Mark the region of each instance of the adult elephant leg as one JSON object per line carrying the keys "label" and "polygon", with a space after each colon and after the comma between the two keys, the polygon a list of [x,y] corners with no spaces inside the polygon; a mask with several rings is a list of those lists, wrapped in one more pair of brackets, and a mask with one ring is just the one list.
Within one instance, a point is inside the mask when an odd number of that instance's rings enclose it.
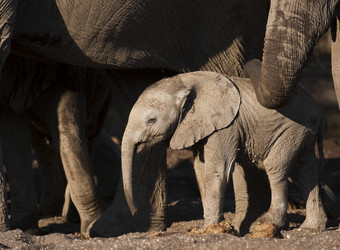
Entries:
{"label": "adult elephant leg", "polygon": [[40,178],[41,182],[41,192],[39,204],[39,211],[40,215],[45,216],[51,216],[60,215],[62,208],[64,200],[64,192],[66,183],[62,168],[58,150],[56,150],[51,140],[47,135],[47,134],[41,131],[34,126],[31,127],[32,135],[32,145],[34,149],[38,162]]}
{"label": "adult elephant leg", "polygon": [[249,233],[250,228],[251,224],[265,212],[268,210],[270,203],[270,195],[271,193],[268,179],[265,173],[253,166],[235,164],[235,168],[233,174],[233,181],[235,200],[235,216],[233,221],[233,225],[236,232],[240,235],[244,235]]}
{"label": "adult elephant leg", "polygon": [[[95,178],[96,192],[100,199],[104,208],[107,208],[112,202],[116,193],[120,177],[121,172],[120,149],[103,130],[99,134],[94,146],[89,145],[89,149],[93,147],[92,152],[92,163],[93,171]],[[79,220],[79,216],[75,208],[70,196],[70,190],[68,184],[65,193],[65,202],[63,208],[62,216],[68,220],[73,221]]]}
{"label": "adult elephant leg", "polygon": [[[0,3],[0,77],[2,74],[2,72],[5,61],[8,56],[10,52],[10,47],[11,41],[13,34],[14,24],[16,16],[18,0],[2,0]],[[4,231],[9,228],[8,215],[8,211],[6,195],[4,174],[1,163],[0,178],[0,187],[1,191],[0,198],[0,231]],[[1,133],[0,142],[4,141],[3,140],[3,133]],[[4,102],[1,99],[0,102]]]}
{"label": "adult elephant leg", "polygon": [[10,211],[11,215],[10,223],[12,228],[19,228],[26,231],[35,232],[38,227],[37,223],[38,219],[37,204],[36,194],[33,183],[32,162],[31,141],[30,126],[28,122],[20,118],[12,111],[3,109],[1,112],[1,123],[2,129],[1,133],[2,137],[2,147],[4,158],[4,163],[6,167],[8,179],[10,185],[11,197],[11,207]]}
{"label": "adult elephant leg", "polygon": [[65,189],[64,198],[64,202],[62,210],[62,217],[66,219],[68,221],[75,222],[79,223],[80,221],[79,213],[78,213],[76,208],[71,198],[70,188],[68,184],[67,184]]}
{"label": "adult elephant leg", "polygon": [[58,129],[59,137],[57,139],[59,145],[62,162],[70,190],[71,197],[80,215],[81,223],[81,233],[88,235],[92,224],[102,215],[102,210],[99,204],[95,193],[95,189],[92,172],[91,172],[89,155],[87,145],[87,141],[85,129],[86,115],[86,109],[85,96],[76,91],[66,90],[61,94],[57,110],[58,120]]}
{"label": "adult elephant leg", "polygon": [[[8,212],[7,195],[6,190],[5,175],[3,167],[0,167],[0,232],[2,232],[6,231],[10,229],[10,226],[8,218]],[[0,143],[0,166],[3,166],[2,153],[2,148]]]}
{"label": "adult elephant leg", "polygon": [[331,58],[332,62],[332,73],[336,95],[338,101],[338,105],[340,109],[340,25],[339,20],[337,17],[333,27],[332,28],[332,41],[333,39],[332,46]]}
{"label": "adult elephant leg", "polygon": [[304,228],[323,230],[326,228],[327,218],[320,196],[319,179],[318,163],[314,152],[314,148],[310,148],[313,149],[306,153],[302,160],[298,164],[298,165],[294,170],[291,175],[293,182],[297,184],[300,188],[306,201],[306,218],[301,227]]}
{"label": "adult elephant leg", "polygon": [[6,59],[10,52],[10,46],[13,34],[13,32],[15,21],[17,9],[18,0],[2,0],[0,3],[0,76]]}

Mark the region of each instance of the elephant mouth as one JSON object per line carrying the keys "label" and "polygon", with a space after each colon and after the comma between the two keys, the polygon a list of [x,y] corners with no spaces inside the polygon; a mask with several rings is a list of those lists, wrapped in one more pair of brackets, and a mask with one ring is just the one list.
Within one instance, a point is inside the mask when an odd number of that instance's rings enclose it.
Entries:
{"label": "elephant mouth", "polygon": [[149,140],[149,139],[138,142],[135,145],[135,150],[134,155],[136,155],[144,153],[145,150],[150,150],[148,149],[152,148],[156,147],[156,145],[160,146],[160,145],[164,146],[169,146],[169,139],[164,139],[166,138],[162,135],[156,135],[152,137],[152,140]]}

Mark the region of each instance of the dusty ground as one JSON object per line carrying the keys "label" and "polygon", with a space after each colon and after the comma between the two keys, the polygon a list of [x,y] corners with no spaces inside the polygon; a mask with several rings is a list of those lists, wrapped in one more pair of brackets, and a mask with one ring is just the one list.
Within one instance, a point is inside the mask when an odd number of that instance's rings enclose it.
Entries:
{"label": "dusty ground", "polygon": [[[39,224],[41,231],[41,236],[33,236],[16,229],[0,234],[0,248],[51,249],[57,248],[62,249],[72,248],[83,249],[163,249],[187,249],[191,248],[200,249],[318,249],[340,249],[340,229],[338,229],[340,217],[340,112],[338,111],[331,78],[329,56],[327,46],[316,51],[314,58],[310,61],[301,81],[320,103],[326,119],[324,138],[325,167],[323,173],[323,180],[335,193],[337,201],[327,204],[328,212],[330,219],[327,230],[320,232],[298,229],[304,217],[304,211],[299,205],[292,208],[288,211],[289,228],[281,231],[281,238],[269,239],[253,239],[248,235],[244,237],[238,237],[225,233],[212,235],[208,234],[195,235],[187,233],[192,229],[202,225],[202,208],[198,190],[190,160],[190,151],[172,152],[169,157],[169,188],[168,227],[166,231],[158,234],[132,233],[115,238],[94,238],[82,241],[78,236],[79,225],[74,223],[65,223],[61,217],[48,218],[40,220]],[[231,222],[234,208],[233,193],[229,187],[226,194],[225,209],[225,218]]]}
{"label": "dusty ground", "polygon": [[[336,180],[340,180],[340,139],[326,139],[325,144],[325,150],[327,157],[325,168],[327,173],[325,181],[337,194],[337,203],[332,203],[328,210],[330,219],[327,230],[321,232],[306,230],[300,230],[298,227],[304,219],[304,209],[298,208],[288,210],[289,229],[281,230],[281,237],[272,239],[265,238],[255,239],[247,235],[243,237],[237,237],[228,233],[195,235],[188,233],[194,228],[198,228],[203,224],[201,203],[193,170],[188,159],[190,152],[172,153],[170,159],[170,165],[179,160],[179,164],[174,168],[169,170],[169,191],[170,197],[168,209],[168,226],[167,231],[153,234],[147,233],[132,233],[113,238],[95,238],[84,240],[79,237],[79,224],[73,223],[67,223],[60,217],[49,218],[40,220],[39,224],[42,236],[33,236],[25,233],[20,230],[13,230],[0,234],[0,248],[51,249],[57,248],[62,249],[72,248],[81,249],[185,249],[193,248],[198,249],[258,249],[340,249],[340,231],[338,227],[340,220],[340,186]],[[228,189],[226,194],[225,211],[225,217],[227,221],[232,221],[234,205],[232,189]]]}

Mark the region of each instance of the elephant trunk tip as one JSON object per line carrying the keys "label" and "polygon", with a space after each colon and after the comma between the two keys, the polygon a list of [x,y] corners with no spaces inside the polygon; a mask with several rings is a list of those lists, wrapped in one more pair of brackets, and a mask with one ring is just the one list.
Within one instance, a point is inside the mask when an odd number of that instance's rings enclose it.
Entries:
{"label": "elephant trunk tip", "polygon": [[126,200],[129,208],[132,215],[134,216],[138,209],[137,208],[135,205],[135,203],[131,194],[131,192],[126,192],[125,190],[129,190],[124,187],[124,189]]}
{"label": "elephant trunk tip", "polygon": [[277,109],[282,107],[286,105],[287,101],[287,98],[278,98],[277,95],[274,99],[273,95],[268,93],[267,96],[264,92],[260,91],[256,91],[256,94],[258,102],[264,107],[270,109]]}
{"label": "elephant trunk tip", "polygon": [[270,109],[276,109],[284,106],[287,102],[288,97],[287,89],[281,92],[277,90],[272,86],[267,83],[271,79],[267,77],[263,80],[262,64],[259,59],[254,59],[247,62],[244,66],[244,71],[246,75],[250,78],[253,84],[257,99],[260,104],[264,107]]}
{"label": "elephant trunk tip", "polygon": [[133,205],[132,205],[129,203],[128,203],[130,211],[133,216],[136,214],[137,210],[137,208]]}

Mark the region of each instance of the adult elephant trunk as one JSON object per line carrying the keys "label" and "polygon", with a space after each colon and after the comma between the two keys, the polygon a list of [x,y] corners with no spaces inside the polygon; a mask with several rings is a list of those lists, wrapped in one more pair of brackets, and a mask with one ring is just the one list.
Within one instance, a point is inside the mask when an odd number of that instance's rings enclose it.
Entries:
{"label": "adult elephant trunk", "polygon": [[147,231],[162,230],[164,227],[164,216],[166,201],[166,181],[165,177],[166,171],[166,153],[167,147],[164,142],[152,143],[140,143],[134,130],[130,133],[126,132],[122,142],[122,175],[125,197],[131,212],[134,216],[135,224],[139,224],[138,231]]}
{"label": "adult elephant trunk", "polygon": [[246,65],[245,69],[253,82],[258,100],[262,105],[268,108],[277,108],[285,105],[292,93],[300,77],[305,64],[315,44],[329,26],[335,9],[335,2],[319,3],[316,1],[288,1],[279,0],[271,2],[266,31],[263,54],[262,69],[257,66],[255,68],[250,62],[250,65]]}
{"label": "adult elephant trunk", "polygon": [[332,73],[334,84],[337,99],[339,107],[340,109],[340,27],[339,20],[338,17],[332,28],[332,53],[331,51],[332,59]]}

